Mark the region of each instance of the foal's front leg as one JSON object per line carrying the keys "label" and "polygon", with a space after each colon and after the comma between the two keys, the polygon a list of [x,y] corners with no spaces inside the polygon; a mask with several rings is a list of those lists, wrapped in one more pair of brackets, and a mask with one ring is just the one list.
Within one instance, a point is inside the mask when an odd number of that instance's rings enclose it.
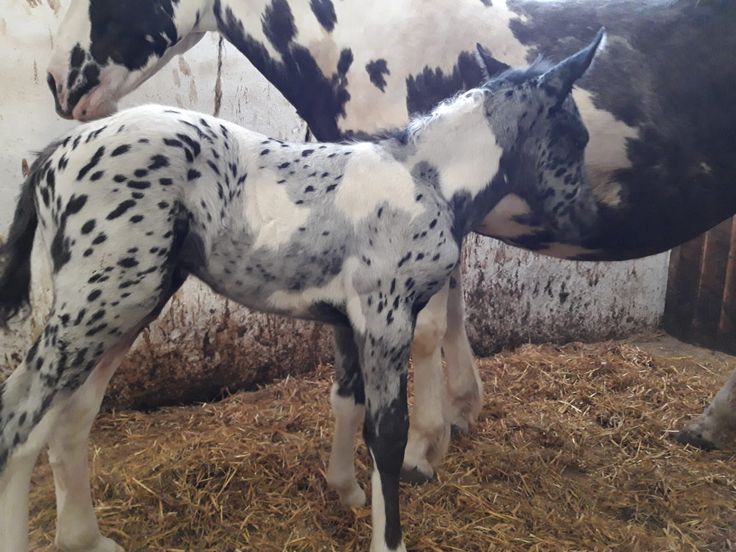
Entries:
{"label": "foal's front leg", "polygon": [[365,331],[356,336],[360,357],[365,389],[366,409],[363,434],[373,460],[374,468],[371,482],[373,530],[371,552],[405,551],[401,530],[399,500],[399,480],[407,439],[409,424],[407,402],[407,369],[414,323],[410,312],[395,310],[387,313],[378,314],[374,312],[367,315]]}

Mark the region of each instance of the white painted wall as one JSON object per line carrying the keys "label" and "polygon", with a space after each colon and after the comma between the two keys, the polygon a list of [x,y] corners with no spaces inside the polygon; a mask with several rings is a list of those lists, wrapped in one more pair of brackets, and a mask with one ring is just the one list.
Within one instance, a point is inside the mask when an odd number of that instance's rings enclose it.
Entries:
{"label": "white painted wall", "polygon": [[[608,264],[564,262],[540,257],[508,248],[490,240],[477,239],[466,257],[469,316],[473,341],[484,350],[490,350],[498,344],[523,340],[561,340],[573,338],[593,339],[622,334],[657,325],[663,312],[668,255],[664,254],[640,261]],[[66,5],[64,0],[0,0],[0,161],[0,235],[7,233],[22,178],[21,167],[23,159],[32,161],[32,151],[41,149],[54,137],[75,124],[58,118],[54,113],[52,100],[45,83],[45,68],[52,44],[54,32]],[[226,44],[224,49],[221,116],[254,129],[282,139],[300,140],[306,129],[291,107],[249,64],[236,50]],[[217,35],[206,36],[193,50],[173,62],[122,103],[122,107],[148,102],[166,103],[212,113],[217,72]],[[5,356],[27,344],[28,324],[17,327],[14,334],[0,334],[0,370]],[[202,301],[201,293],[190,286],[184,293],[184,299]]]}

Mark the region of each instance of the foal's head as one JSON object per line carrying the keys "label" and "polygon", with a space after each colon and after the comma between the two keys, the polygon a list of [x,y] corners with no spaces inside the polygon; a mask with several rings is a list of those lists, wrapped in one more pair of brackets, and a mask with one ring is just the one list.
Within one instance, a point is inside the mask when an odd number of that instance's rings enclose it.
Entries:
{"label": "foal's head", "polygon": [[[590,45],[556,65],[538,61],[526,69],[508,69],[482,86],[485,113],[497,142],[503,151],[500,167],[501,174],[493,186],[493,207],[476,230],[535,250],[553,241],[577,244],[584,242],[597,218],[597,205],[585,178],[584,153],[589,136],[571,95],[573,85],[588,69],[604,37],[602,29]],[[490,75],[499,68],[482,50],[481,59],[485,62]]]}

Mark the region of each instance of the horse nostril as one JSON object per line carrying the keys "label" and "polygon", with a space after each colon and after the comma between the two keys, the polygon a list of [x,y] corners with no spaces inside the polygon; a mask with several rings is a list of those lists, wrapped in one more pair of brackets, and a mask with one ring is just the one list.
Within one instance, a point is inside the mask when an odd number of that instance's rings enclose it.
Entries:
{"label": "horse nostril", "polygon": [[57,88],[55,80],[51,73],[48,73],[47,78],[47,83],[49,88],[54,96],[56,96],[57,92]]}

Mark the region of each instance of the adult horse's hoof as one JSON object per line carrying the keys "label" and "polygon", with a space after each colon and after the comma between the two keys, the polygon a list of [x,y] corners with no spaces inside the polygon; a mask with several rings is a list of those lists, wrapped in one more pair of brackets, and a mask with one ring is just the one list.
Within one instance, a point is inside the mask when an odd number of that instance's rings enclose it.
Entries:
{"label": "adult horse's hoof", "polygon": [[417,465],[410,468],[406,467],[402,467],[400,475],[401,480],[412,485],[422,485],[432,481],[434,474],[433,470],[430,468],[430,473],[424,473]]}
{"label": "adult horse's hoof", "polygon": [[467,423],[461,424],[453,423],[451,426],[451,437],[454,439],[467,434],[470,432],[470,425]]}
{"label": "adult horse's hoof", "polygon": [[696,447],[705,451],[709,451],[718,449],[715,443],[704,437],[700,434],[687,429],[684,429],[672,434],[673,438],[678,442]]}
{"label": "adult horse's hoof", "polygon": [[362,488],[360,486],[356,486],[349,491],[344,493],[340,493],[340,503],[347,508],[356,508],[364,506],[367,500],[366,495]]}
{"label": "adult horse's hoof", "polygon": [[736,428],[731,411],[727,411],[728,417],[721,411],[715,411],[715,416],[713,408],[709,407],[704,413],[685,424],[680,431],[671,434],[674,439],[683,444],[688,444],[706,451],[715,450],[731,450],[736,448]]}
{"label": "adult horse's hoof", "polygon": [[452,397],[449,401],[447,418],[451,426],[451,432],[453,437],[470,432],[471,427],[476,423],[482,408],[482,404],[478,389],[477,388],[459,397]]}
{"label": "adult horse's hoof", "polygon": [[57,549],[61,552],[125,552],[124,548],[111,539],[100,535],[99,537],[93,546],[78,547],[78,546],[73,547],[60,545],[57,541]]}

